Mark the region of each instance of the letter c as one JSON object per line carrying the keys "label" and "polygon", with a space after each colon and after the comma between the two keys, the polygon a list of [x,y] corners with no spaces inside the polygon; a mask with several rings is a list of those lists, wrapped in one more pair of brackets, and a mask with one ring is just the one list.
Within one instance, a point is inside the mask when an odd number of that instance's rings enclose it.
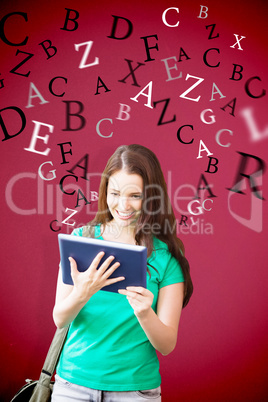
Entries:
{"label": "letter c", "polygon": [[112,137],[113,133],[113,132],[109,135],[106,136],[101,134],[100,130],[99,129],[100,123],[105,120],[111,121],[109,122],[112,124],[113,124],[113,120],[108,118],[105,118],[101,120],[97,123],[96,128],[96,130],[98,135],[104,138],[108,138]]}
{"label": "letter c", "polygon": [[56,79],[63,79],[67,85],[67,78],[59,76],[58,76],[56,77],[55,77],[52,79],[51,80],[49,83],[49,90],[52,95],[59,97],[63,97],[65,93],[64,91],[62,94],[57,94],[54,92],[53,91],[52,85]]}
{"label": "letter c", "polygon": [[173,7],[171,7],[167,9],[163,12],[162,16],[162,20],[165,25],[169,27],[177,27],[179,25],[179,21],[174,25],[168,24],[166,20],[166,14],[168,11],[173,9],[174,11],[175,9],[178,14],[179,12],[179,8]]}
{"label": "letter c", "polygon": [[61,225],[57,230],[53,229],[52,225],[54,222],[58,222],[58,220],[54,220],[50,222],[50,229],[55,232],[57,232],[61,230]]}
{"label": "letter c", "polygon": [[76,179],[76,183],[78,181],[78,177],[74,175],[70,174],[63,176],[60,181],[60,188],[63,193],[69,195],[73,195],[75,192],[75,190],[71,191],[73,192],[68,192],[63,189],[63,181],[64,181],[66,177],[74,177]]}
{"label": "letter c", "polygon": [[231,130],[227,129],[223,129],[219,130],[216,134],[216,141],[220,146],[224,147],[228,147],[232,144],[230,142],[226,144],[225,145],[220,142],[220,136],[222,132],[226,131],[231,135],[233,135],[233,132]]}
{"label": "letter c", "polygon": [[213,208],[208,209],[204,206],[205,202],[209,201],[213,203],[213,200],[211,199],[208,199],[204,200],[202,204],[202,208],[207,211],[209,211]]}
{"label": "letter c", "polygon": [[193,143],[194,139],[192,138],[193,139],[189,142],[185,142],[181,139],[180,134],[181,129],[184,127],[190,127],[193,131],[193,126],[191,125],[184,125],[180,127],[177,132],[177,137],[180,142],[184,144],[189,144]]}
{"label": "letter c", "polygon": [[266,93],[266,91],[264,88],[262,91],[260,94],[261,95],[254,95],[250,92],[249,87],[249,83],[250,85],[251,81],[258,79],[256,80],[261,81],[260,77],[256,76],[254,77],[252,77],[247,80],[245,84],[245,90],[248,96],[252,97],[253,98],[259,98],[263,97]]}
{"label": "letter c", "polygon": [[28,21],[27,13],[19,12],[15,12],[5,15],[0,21],[0,37],[3,41],[5,43],[8,45],[13,46],[25,46],[28,40],[28,36],[26,37],[25,37],[24,41],[17,43],[12,42],[7,39],[4,32],[4,24],[6,23],[7,19],[14,15],[19,15],[23,17],[26,22]]}

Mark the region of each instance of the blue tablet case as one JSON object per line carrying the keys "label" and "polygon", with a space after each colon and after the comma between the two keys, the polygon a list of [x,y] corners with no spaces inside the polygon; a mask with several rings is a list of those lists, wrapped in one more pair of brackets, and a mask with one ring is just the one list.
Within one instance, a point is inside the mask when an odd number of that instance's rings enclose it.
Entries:
{"label": "blue tablet case", "polygon": [[102,288],[103,290],[115,292],[128,286],[141,286],[146,288],[147,256],[147,248],[142,246],[128,244],[92,238],[63,234],[59,234],[58,237],[61,261],[62,277],[64,283],[67,284],[73,285],[70,270],[70,263],[68,259],[71,256],[76,260],[78,269],[81,272],[85,271],[99,252],[104,251],[105,254],[101,262],[102,262],[112,254],[115,258],[113,263],[119,261],[120,265],[110,277],[115,277],[124,276],[125,280],[119,282]]}

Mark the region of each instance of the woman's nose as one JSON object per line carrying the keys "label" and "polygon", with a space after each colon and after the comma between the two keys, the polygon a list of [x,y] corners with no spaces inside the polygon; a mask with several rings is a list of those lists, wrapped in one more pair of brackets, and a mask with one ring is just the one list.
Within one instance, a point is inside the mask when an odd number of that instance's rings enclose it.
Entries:
{"label": "woman's nose", "polygon": [[129,206],[129,202],[128,197],[124,197],[122,196],[120,197],[119,198],[119,207],[123,210],[121,211],[125,211],[127,210]]}

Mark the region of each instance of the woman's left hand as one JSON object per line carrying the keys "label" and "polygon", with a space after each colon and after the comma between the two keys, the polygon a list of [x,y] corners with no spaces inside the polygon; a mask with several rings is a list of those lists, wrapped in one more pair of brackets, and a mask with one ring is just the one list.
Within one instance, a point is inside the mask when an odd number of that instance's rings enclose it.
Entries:
{"label": "woman's left hand", "polygon": [[134,314],[139,318],[145,318],[146,316],[149,312],[151,308],[153,301],[154,296],[152,292],[145,288],[141,287],[130,286],[125,289],[119,289],[118,292],[119,293],[126,296],[129,303],[133,309],[134,310]]}

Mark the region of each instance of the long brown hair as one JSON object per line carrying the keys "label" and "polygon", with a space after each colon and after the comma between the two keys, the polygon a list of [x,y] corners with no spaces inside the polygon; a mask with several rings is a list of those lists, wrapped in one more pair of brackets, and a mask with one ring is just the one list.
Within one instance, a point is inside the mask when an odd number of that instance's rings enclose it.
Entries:
{"label": "long brown hair", "polygon": [[[107,223],[113,219],[107,204],[107,190],[109,178],[116,172],[123,169],[129,174],[137,174],[141,176],[143,180],[143,205],[141,213],[136,223],[135,230],[135,238],[136,244],[146,246],[148,251],[148,258],[153,250],[153,235],[167,244],[170,253],[179,261],[184,277],[184,296],[183,307],[185,307],[189,301],[193,291],[193,286],[190,274],[189,264],[184,255],[185,251],[184,246],[181,240],[177,238],[176,231],[176,219],[168,196],[166,184],[160,164],[156,156],[152,151],[145,147],[137,144],[119,146],[109,159],[102,175],[99,190],[98,211],[94,219],[89,224],[90,235],[95,225],[101,224],[104,228]],[[150,235],[148,233],[148,228],[151,228]]]}

